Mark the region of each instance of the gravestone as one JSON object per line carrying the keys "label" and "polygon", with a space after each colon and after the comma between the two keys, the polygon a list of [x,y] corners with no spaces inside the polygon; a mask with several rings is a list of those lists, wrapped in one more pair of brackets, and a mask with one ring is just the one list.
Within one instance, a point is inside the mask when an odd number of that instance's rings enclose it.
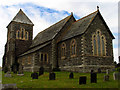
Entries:
{"label": "gravestone", "polygon": [[41,67],[39,69],[39,76],[44,74],[44,69],[45,68]]}
{"label": "gravestone", "polygon": [[38,79],[38,74],[39,73],[35,72],[31,74],[32,79]]}
{"label": "gravestone", "polygon": [[79,84],[81,85],[82,84],[86,84],[86,81],[87,77],[85,76],[81,76],[79,79]]}
{"label": "gravestone", "polygon": [[51,72],[49,74],[49,80],[55,80],[55,73]]}
{"label": "gravestone", "polygon": [[91,70],[91,73],[95,72],[93,71],[95,70]]}
{"label": "gravestone", "polygon": [[109,75],[104,75],[104,81],[109,81]]}
{"label": "gravestone", "polygon": [[106,71],[107,76],[110,72],[110,70],[108,68]]}
{"label": "gravestone", "polygon": [[74,77],[73,72],[71,72],[69,76],[70,79],[73,79]]}
{"label": "gravestone", "polygon": [[6,77],[12,77],[11,72],[9,71],[3,76]]}
{"label": "gravestone", "polygon": [[120,80],[120,72],[114,72],[113,75],[114,80]]}
{"label": "gravestone", "polygon": [[98,73],[101,73],[101,69],[99,67],[98,69]]}
{"label": "gravestone", "polygon": [[97,83],[97,73],[91,73],[91,83]]}

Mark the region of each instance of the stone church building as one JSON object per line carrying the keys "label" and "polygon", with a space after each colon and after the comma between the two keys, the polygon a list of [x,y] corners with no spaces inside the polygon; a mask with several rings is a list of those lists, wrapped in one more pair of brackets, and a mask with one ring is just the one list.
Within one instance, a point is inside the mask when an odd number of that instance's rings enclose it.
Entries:
{"label": "stone church building", "polygon": [[24,71],[32,71],[30,72],[38,71],[41,66],[43,66],[47,72],[51,66],[52,69],[60,69],[61,71],[65,71],[86,72],[90,72],[91,69],[95,70],[95,71],[99,69],[99,68],[103,71],[107,69],[111,69],[114,67],[113,62],[114,62],[113,51],[113,47],[112,40],[115,39],[109,28],[103,18],[99,10],[99,8],[96,8],[98,9],[94,12],[78,20],[77,21],[71,12],[71,14],[60,21],[51,26],[44,30],[38,33],[36,37],[33,40],[33,28],[34,24],[32,22],[25,14],[20,8],[20,10],[10,23],[8,24],[7,29],[7,41],[5,45],[5,52],[3,58],[3,68],[7,67],[11,71],[11,67],[16,65],[17,70],[19,70],[19,66],[22,66]]}

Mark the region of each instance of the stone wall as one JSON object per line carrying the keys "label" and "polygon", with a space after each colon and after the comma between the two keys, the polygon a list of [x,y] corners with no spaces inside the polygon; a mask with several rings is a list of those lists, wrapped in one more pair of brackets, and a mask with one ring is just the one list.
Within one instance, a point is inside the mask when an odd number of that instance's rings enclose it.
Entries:
{"label": "stone wall", "polygon": [[[81,56],[82,52],[80,51],[82,50],[81,45],[81,38],[83,37],[79,36],[77,37],[75,37],[71,39],[64,41],[60,42],[58,45],[58,63],[60,68],[63,67],[61,68],[68,66],[81,65],[83,64]],[[70,44],[72,39],[75,39],[76,41],[77,47],[76,51],[77,49],[76,53],[77,51],[76,56],[77,57],[71,57],[70,50]],[[61,44],[64,42],[66,45],[66,55],[64,59],[61,58]]]}

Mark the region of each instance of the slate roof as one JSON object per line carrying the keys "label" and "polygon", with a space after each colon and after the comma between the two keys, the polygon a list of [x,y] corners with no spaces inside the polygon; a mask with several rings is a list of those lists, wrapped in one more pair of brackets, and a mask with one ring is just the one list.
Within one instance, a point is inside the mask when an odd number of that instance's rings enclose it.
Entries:
{"label": "slate roof", "polygon": [[[98,13],[100,14],[99,10],[96,11],[78,20],[73,23],[67,33],[62,39],[62,41],[73,37],[79,35],[83,34],[87,29],[88,27],[91,23],[95,17]],[[108,31],[114,40],[114,37],[110,30],[109,29],[108,27]],[[105,22],[103,23],[107,24]],[[108,25],[106,25],[106,26],[107,26]]]}
{"label": "slate roof", "polygon": [[49,44],[51,43],[49,42],[46,43],[41,45],[40,45],[31,49],[24,53],[18,56],[23,56],[27,54],[32,53],[48,45]]}
{"label": "slate roof", "polygon": [[27,24],[34,25],[32,22],[21,9],[19,11],[13,19],[8,25],[9,27],[9,25],[12,21],[22,23]]}
{"label": "slate roof", "polygon": [[36,46],[45,42],[53,39],[62,28],[68,20],[72,15],[68,16],[60,21],[49,27],[43,31],[37,34],[37,35],[34,39],[31,46],[32,47]]}
{"label": "slate roof", "polygon": [[98,11],[96,11],[78,20],[72,24],[72,25],[65,36],[64,36],[62,40],[65,40],[70,38],[81,34],[85,32],[87,28],[90,24],[94,17],[97,15]]}

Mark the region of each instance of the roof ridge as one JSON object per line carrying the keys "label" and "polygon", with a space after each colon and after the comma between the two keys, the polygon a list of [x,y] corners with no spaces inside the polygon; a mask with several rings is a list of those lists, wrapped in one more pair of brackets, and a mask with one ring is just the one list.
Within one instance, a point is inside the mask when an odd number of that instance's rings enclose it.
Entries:
{"label": "roof ridge", "polygon": [[82,18],[75,21],[76,22],[77,22],[93,14],[99,11],[100,10],[98,10],[94,12],[87,15],[88,16],[82,17]]}
{"label": "roof ridge", "polygon": [[[53,24],[47,28],[39,32],[37,35],[39,35],[39,34],[44,32],[49,28],[59,23],[69,17],[72,15],[70,15],[66,17],[56,23]],[[37,37],[36,35],[34,39]],[[68,20],[69,19],[67,19],[67,20]]]}

